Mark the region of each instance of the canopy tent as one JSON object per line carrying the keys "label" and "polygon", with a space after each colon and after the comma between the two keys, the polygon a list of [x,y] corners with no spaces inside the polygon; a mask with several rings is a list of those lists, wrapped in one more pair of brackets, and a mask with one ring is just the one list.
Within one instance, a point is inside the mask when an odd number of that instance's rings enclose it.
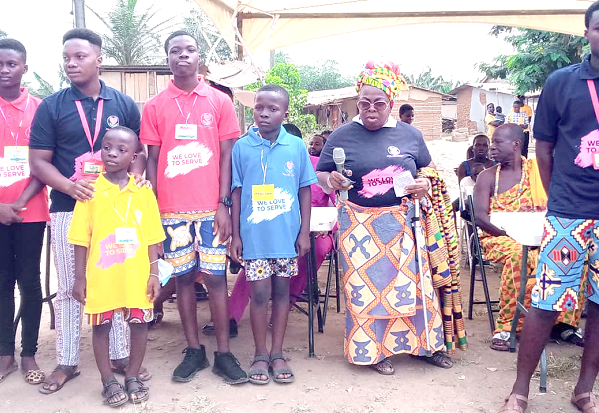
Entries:
{"label": "canopy tent", "polygon": [[352,32],[403,25],[426,23],[484,23],[552,31],[570,34],[582,35],[584,28],[584,12],[592,2],[591,0],[504,0],[497,2],[474,0],[425,0],[421,1],[391,0],[194,0],[211,19],[229,45],[241,44],[245,55],[271,50],[310,40]]}

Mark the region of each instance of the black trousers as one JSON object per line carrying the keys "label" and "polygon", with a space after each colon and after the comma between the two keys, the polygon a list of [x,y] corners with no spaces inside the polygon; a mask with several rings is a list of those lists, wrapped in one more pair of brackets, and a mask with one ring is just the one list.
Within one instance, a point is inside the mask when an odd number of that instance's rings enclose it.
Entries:
{"label": "black trousers", "polygon": [[14,355],[15,347],[15,339],[13,325],[15,314],[15,282],[18,286],[23,307],[21,315],[22,345],[21,357],[29,357],[34,356],[37,350],[42,304],[42,293],[40,277],[40,263],[44,232],[46,226],[45,222],[13,224],[9,226],[0,224],[0,356]]}
{"label": "black trousers", "polygon": [[522,156],[526,157],[527,159],[528,153],[529,144],[530,138],[530,132],[524,132],[524,140],[522,143]]}

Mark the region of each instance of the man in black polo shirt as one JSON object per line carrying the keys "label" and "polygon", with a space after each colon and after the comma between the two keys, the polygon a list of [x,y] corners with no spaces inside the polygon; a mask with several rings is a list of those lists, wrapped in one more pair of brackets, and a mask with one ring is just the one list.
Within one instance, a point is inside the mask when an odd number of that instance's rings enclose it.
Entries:
{"label": "man in black polo shirt", "polygon": [[[99,78],[99,69],[102,61],[101,50],[101,38],[95,33],[86,29],[72,29],[63,36],[63,63],[65,71],[71,82],[71,87],[62,90],[44,99],[37,111],[32,125],[30,143],[30,161],[32,175],[51,187],[51,206],[52,242],[58,278],[58,290],[56,300],[56,349],[58,365],[40,388],[40,393],[49,394],[58,391],[70,379],[78,375],[79,349],[82,307],[71,295],[75,275],[73,246],[68,243],[66,238],[76,201],[86,201],[94,195],[92,183],[102,169],[100,153],[102,139],[107,129],[119,126],[127,126],[139,134],[140,122],[139,110],[131,98],[105,85]],[[120,313],[113,321],[111,333],[111,357],[117,370],[124,371],[128,362],[127,336],[129,330]],[[140,152],[131,172],[140,174],[144,172],[146,157],[141,144]],[[141,378],[149,379],[149,373],[144,371]]]}
{"label": "man in black polo shirt", "polygon": [[534,136],[536,140],[536,152],[541,178],[549,197],[548,207],[536,276],[537,282],[532,292],[532,308],[525,319],[520,345],[517,368],[517,378],[509,398],[501,412],[525,412],[530,380],[559,312],[579,305],[577,297],[581,282],[581,274],[585,258],[588,257],[589,269],[588,285],[585,290],[588,300],[588,313],[584,348],[579,379],[570,400],[583,412],[598,412],[599,408],[592,391],[599,369],[599,136],[599,99],[596,94],[599,81],[599,2],[594,2],[585,13],[585,38],[590,42],[591,54],[580,63],[557,70],[548,77],[539,100],[534,127]]}

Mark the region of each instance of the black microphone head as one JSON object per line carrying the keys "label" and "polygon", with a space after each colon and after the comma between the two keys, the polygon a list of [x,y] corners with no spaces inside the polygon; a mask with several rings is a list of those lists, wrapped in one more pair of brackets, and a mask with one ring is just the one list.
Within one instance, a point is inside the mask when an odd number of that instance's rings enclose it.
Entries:
{"label": "black microphone head", "polygon": [[346,157],[345,153],[343,148],[339,147],[337,147],[333,149],[333,155],[332,153],[334,163],[337,165],[342,165],[345,163]]}

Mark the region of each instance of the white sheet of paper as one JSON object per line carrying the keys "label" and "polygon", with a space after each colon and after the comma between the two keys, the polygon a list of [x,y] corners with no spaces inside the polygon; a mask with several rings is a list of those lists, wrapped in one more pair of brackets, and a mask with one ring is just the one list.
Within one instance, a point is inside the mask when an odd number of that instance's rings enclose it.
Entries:
{"label": "white sheet of paper", "polygon": [[405,195],[405,187],[411,185],[415,184],[415,181],[410,171],[405,171],[393,177],[393,181],[394,189],[396,197],[401,197]]}

